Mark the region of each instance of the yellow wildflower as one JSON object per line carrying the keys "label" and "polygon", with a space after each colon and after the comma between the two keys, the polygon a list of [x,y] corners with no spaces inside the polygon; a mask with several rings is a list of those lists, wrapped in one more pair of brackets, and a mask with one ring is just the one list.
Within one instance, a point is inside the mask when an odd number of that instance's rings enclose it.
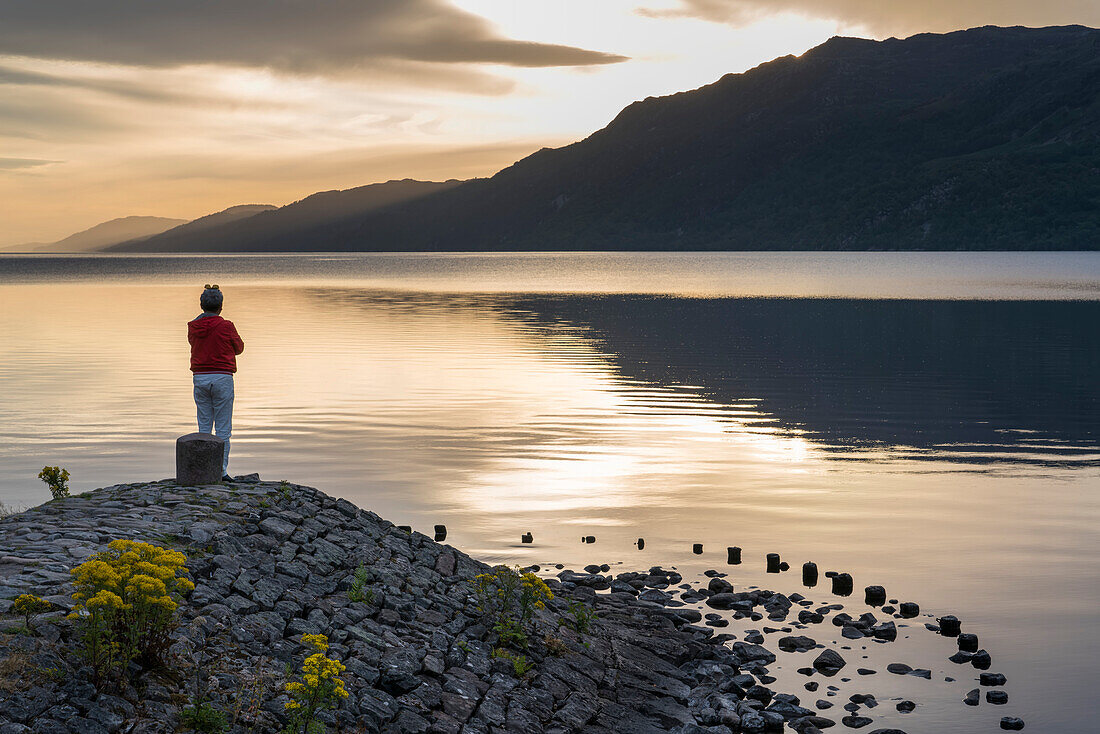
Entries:
{"label": "yellow wildflower", "polygon": [[118,595],[110,591],[102,590],[87,600],[85,605],[88,610],[93,612],[105,609],[125,609],[129,607]]}
{"label": "yellow wildflower", "polygon": [[302,642],[312,647],[319,652],[326,652],[329,646],[327,636],[320,634],[302,634]]}

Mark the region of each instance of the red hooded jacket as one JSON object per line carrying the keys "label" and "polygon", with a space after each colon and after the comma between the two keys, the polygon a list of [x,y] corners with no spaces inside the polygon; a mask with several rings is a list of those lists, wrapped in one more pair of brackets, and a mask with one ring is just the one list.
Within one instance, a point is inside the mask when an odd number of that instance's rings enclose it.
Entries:
{"label": "red hooded jacket", "polygon": [[218,316],[204,314],[188,323],[188,340],[191,347],[190,369],[194,373],[220,373],[233,374],[237,370],[235,356],[243,352],[244,344],[233,323]]}

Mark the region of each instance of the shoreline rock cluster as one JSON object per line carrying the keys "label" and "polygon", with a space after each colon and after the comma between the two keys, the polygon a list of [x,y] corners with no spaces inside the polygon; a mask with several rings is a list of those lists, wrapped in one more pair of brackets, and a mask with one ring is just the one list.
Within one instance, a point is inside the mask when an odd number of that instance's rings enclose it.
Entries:
{"label": "shoreline rock cluster", "polygon": [[[13,597],[29,592],[47,599],[56,610],[40,617],[34,634],[0,634],[0,733],[149,734],[182,731],[181,710],[201,700],[226,713],[233,732],[278,732],[285,723],[287,669],[304,657],[301,634],[327,634],[331,655],[343,661],[348,698],[321,718],[330,731],[424,733],[488,732],[746,734],[790,728],[812,734],[837,723],[802,704],[796,695],[769,690],[768,666],[777,659],[759,634],[740,640],[714,630],[727,620],[715,613],[704,614],[673,598],[671,587],[681,584],[681,596],[755,619],[784,620],[795,608],[801,627],[821,620],[828,609],[808,610],[805,599],[756,589],[739,593],[715,571],[705,589],[695,589],[676,572],[653,567],[649,572],[602,576],[603,566],[547,580],[556,595],[538,615],[527,656],[534,667],[521,673],[508,658],[494,657],[490,628],[477,610],[470,580],[490,567],[422,534],[401,529],[372,513],[308,487],[241,477],[233,483],[182,488],[173,481],[118,485],[51,502],[0,521],[0,614],[9,613]],[[73,606],[69,570],[119,537],[165,545],[186,552],[195,589],[180,607],[167,669],[137,670],[122,686],[97,692],[76,653],[72,624],[63,617]],[[835,673],[847,662],[806,635],[789,634],[778,641],[780,649],[816,653],[810,672]],[[833,618],[876,639],[890,637],[893,622]],[[584,631],[560,623],[579,602],[598,615]],[[368,579],[369,601],[350,601],[348,592],[356,577]],[[872,721],[854,714],[866,700],[848,705],[843,724],[856,729]],[[871,734],[905,734],[896,729],[877,729]]]}

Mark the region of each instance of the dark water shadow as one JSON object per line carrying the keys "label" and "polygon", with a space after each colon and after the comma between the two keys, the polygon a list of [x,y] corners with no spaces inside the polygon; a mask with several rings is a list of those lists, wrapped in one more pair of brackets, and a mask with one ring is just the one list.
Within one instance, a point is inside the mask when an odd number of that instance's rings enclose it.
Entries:
{"label": "dark water shadow", "polygon": [[850,299],[700,299],[627,296],[556,296],[513,299],[504,307],[547,325],[566,323],[583,327],[617,372],[625,378],[666,386],[690,385],[708,399],[725,406],[751,406],[773,417],[779,429],[798,431],[842,458],[861,446],[891,447],[904,457],[981,464],[1008,462],[1058,466],[1094,466],[1100,463],[1100,302],[854,300]]}

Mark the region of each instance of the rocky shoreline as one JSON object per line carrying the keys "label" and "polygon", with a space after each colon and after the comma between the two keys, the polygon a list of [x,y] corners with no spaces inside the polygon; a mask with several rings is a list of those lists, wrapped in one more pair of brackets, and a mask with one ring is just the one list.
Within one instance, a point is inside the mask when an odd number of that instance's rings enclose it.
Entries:
{"label": "rocky shoreline", "polygon": [[[191,731],[180,723],[183,708],[201,699],[226,714],[232,732],[278,732],[286,723],[284,686],[289,668],[303,659],[302,634],[327,634],[330,655],[342,661],[348,697],[321,718],[331,732],[590,732],[662,732],[732,734],[790,729],[812,734],[839,722],[852,729],[873,723],[859,708],[877,705],[872,695],[847,704],[844,716],[830,718],[804,705],[796,695],[769,690],[768,668],[777,658],[758,633],[739,640],[714,630],[729,623],[721,613],[702,613],[684,603],[693,600],[737,616],[781,622],[796,613],[798,629],[820,623],[834,608],[809,609],[809,600],[758,589],[736,592],[716,571],[702,589],[681,584],[680,601],[672,597],[681,575],[661,569],[605,577],[597,566],[580,573],[565,570],[547,581],[556,596],[537,615],[529,649],[530,671],[519,671],[508,658],[494,657],[490,630],[477,610],[470,580],[490,567],[427,536],[398,527],[350,503],[300,485],[239,477],[234,483],[183,488],[172,481],[117,485],[52,502],[0,520],[0,614],[8,614],[14,597],[29,592],[47,599],[55,609],[39,618],[34,635],[6,632],[0,636],[0,734],[25,732],[99,734]],[[167,668],[132,671],[129,682],[109,691],[97,691],[76,653],[72,624],[63,617],[74,605],[69,570],[117,538],[139,539],[185,552],[195,589],[179,609]],[[806,674],[833,675],[848,663],[838,653],[786,628],[779,649],[809,653]],[[832,622],[855,635],[886,641],[897,634],[893,622],[836,615]],[[578,601],[597,612],[589,627],[562,625]],[[369,601],[348,598],[357,571],[367,582]],[[904,734],[898,729],[875,729],[871,734]]]}

